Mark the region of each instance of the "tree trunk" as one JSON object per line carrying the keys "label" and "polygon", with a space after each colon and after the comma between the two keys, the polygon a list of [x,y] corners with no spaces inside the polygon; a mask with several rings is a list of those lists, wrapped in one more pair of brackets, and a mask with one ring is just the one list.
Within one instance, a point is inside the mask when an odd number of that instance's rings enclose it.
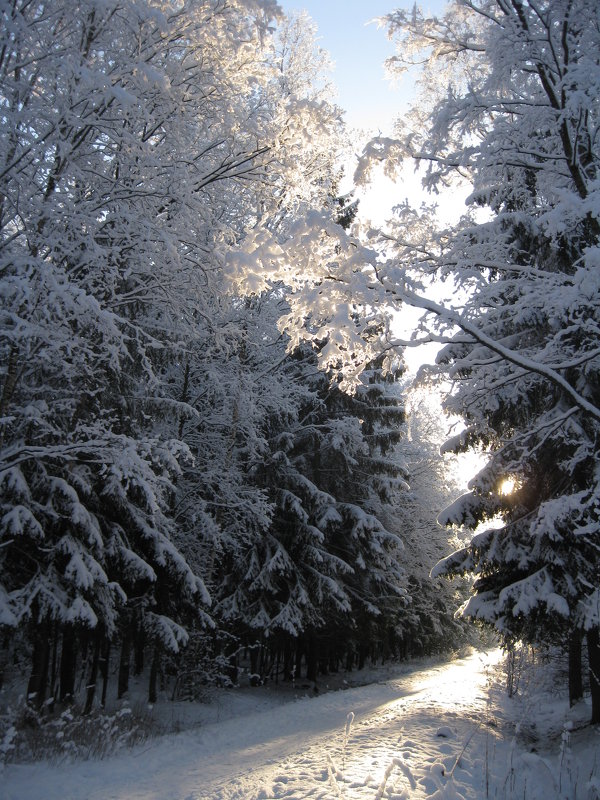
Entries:
{"label": "tree trunk", "polygon": [[588,658],[590,685],[592,705],[592,713],[591,724],[600,724],[600,631],[597,626],[587,631]]}
{"label": "tree trunk", "polygon": [[87,715],[91,713],[93,706],[96,688],[99,664],[100,650],[102,637],[100,632],[96,632],[91,666],[89,679],[86,689],[86,701],[83,714]]}
{"label": "tree trunk", "polygon": [[233,685],[237,684],[239,675],[237,659],[237,648],[236,651],[230,655],[228,659],[228,663],[227,674]]}
{"label": "tree trunk", "polygon": [[68,627],[63,630],[60,666],[60,683],[59,698],[61,702],[73,702],[75,691],[76,658],[75,639],[72,628]]}
{"label": "tree trunk", "polygon": [[302,661],[304,650],[303,640],[302,637],[298,637],[296,641],[295,662],[294,676],[294,680],[301,680],[301,675]]}
{"label": "tree trunk", "polygon": [[578,629],[571,633],[569,640],[569,659],[568,664],[569,672],[568,676],[569,690],[569,701],[571,706],[583,698],[582,654],[582,631]]}
{"label": "tree trunk", "polygon": [[306,676],[307,680],[315,682],[317,681],[318,666],[318,648],[315,635],[309,635],[307,638],[306,665]]}
{"label": "tree trunk", "polygon": [[11,637],[6,635],[2,637],[2,642],[0,652],[0,693],[2,690],[4,685],[5,673],[9,660],[9,656],[11,645]]}
{"label": "tree trunk", "polygon": [[259,647],[256,643],[251,647],[250,654],[250,686],[257,686],[259,682],[258,679],[258,669],[259,651]]}
{"label": "tree trunk", "polygon": [[105,639],[105,643],[100,664],[100,670],[102,677],[102,684],[101,707],[105,709],[108,683],[110,658],[111,646],[111,642]]}
{"label": "tree trunk", "polygon": [[294,652],[291,641],[286,637],[284,645],[283,656],[283,679],[286,683],[293,679],[293,656]]}
{"label": "tree trunk", "polygon": [[318,664],[318,673],[322,675],[329,675],[329,660],[330,656],[329,652],[326,647],[322,647],[319,651]]}
{"label": "tree trunk", "polygon": [[130,658],[130,643],[127,637],[127,633],[125,630],[121,646],[118,677],[118,689],[117,696],[119,700],[128,692],[129,686]]}
{"label": "tree trunk", "polygon": [[277,645],[276,650],[275,673],[275,684],[278,685],[279,683],[280,667],[282,654],[280,645]]}
{"label": "tree trunk", "polygon": [[361,670],[364,668],[366,660],[368,653],[368,645],[363,643],[359,644],[358,657],[358,669]]}
{"label": "tree trunk", "polygon": [[32,658],[32,668],[27,689],[27,702],[39,709],[44,703],[47,688],[50,647],[48,631],[46,627],[46,636],[42,630],[36,630]]}
{"label": "tree trunk", "polygon": [[136,676],[142,675],[144,668],[144,659],[145,637],[145,633],[140,622],[140,626],[136,629],[134,645],[134,669],[133,674]]}
{"label": "tree trunk", "polygon": [[148,703],[152,704],[156,703],[157,697],[157,681],[159,662],[159,650],[158,646],[155,646],[151,665],[149,683]]}
{"label": "tree trunk", "polygon": [[260,653],[260,667],[259,665],[260,685],[264,684],[267,673],[268,648],[261,640]]}
{"label": "tree trunk", "polygon": [[351,672],[353,668],[354,664],[354,649],[352,645],[349,645],[346,653],[346,657],[345,668],[346,672]]}
{"label": "tree trunk", "polygon": [[50,695],[51,699],[50,710],[54,710],[57,692],[57,680],[58,636],[58,629],[56,625],[53,625],[52,648],[52,655],[50,673]]}
{"label": "tree trunk", "polygon": [[338,650],[335,646],[331,646],[329,651],[328,668],[328,672],[336,674],[339,670],[339,662],[340,662]]}

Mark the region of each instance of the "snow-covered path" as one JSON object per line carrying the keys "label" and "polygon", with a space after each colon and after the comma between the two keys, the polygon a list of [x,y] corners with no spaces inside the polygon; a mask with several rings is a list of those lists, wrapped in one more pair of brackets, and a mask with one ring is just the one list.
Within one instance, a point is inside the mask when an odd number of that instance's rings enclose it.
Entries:
{"label": "snow-covered path", "polygon": [[408,671],[384,682],[263,708],[237,717],[211,723],[185,733],[163,737],[137,749],[106,760],[60,765],[8,766],[0,779],[0,796],[6,800],[261,800],[274,798],[324,800],[367,800],[436,797],[484,798],[486,763],[490,764],[496,733],[490,723],[484,657],[476,654],[459,661],[418,670]]}
{"label": "snow-covered path", "polygon": [[[486,714],[485,668],[479,655],[458,662],[423,670],[380,684],[353,690],[311,702],[320,706],[318,717],[324,725],[313,726],[309,738],[305,733],[311,725],[300,726],[296,734],[278,741],[261,768],[206,788],[202,798],[213,800],[265,800],[272,798],[303,800],[307,798],[347,798],[351,800],[374,800],[380,796],[393,799],[429,797],[440,791],[446,797],[453,797],[446,779],[468,739],[475,735],[490,735],[481,731]],[[481,797],[481,783],[475,772],[484,773],[484,765],[468,758],[468,747],[453,775],[454,789],[466,782],[460,791],[464,797]],[[289,711],[291,720],[297,719],[294,705]],[[323,706],[327,706],[327,716],[322,715]]]}
{"label": "snow-covered path", "polygon": [[[270,755],[270,760],[252,772],[210,787],[201,797],[207,800],[261,800],[276,798],[291,800],[342,798],[346,800],[374,800],[381,797],[394,799],[439,796],[481,798],[485,767],[480,758],[471,759],[466,748],[449,785],[447,777],[470,737],[490,737],[489,729],[482,730],[487,711],[486,666],[482,658],[476,655],[455,663],[422,670],[383,683],[323,698],[318,704],[327,707],[327,716],[317,715],[325,724],[313,727],[310,738],[283,740],[292,747]],[[290,708],[290,721],[296,716]]]}

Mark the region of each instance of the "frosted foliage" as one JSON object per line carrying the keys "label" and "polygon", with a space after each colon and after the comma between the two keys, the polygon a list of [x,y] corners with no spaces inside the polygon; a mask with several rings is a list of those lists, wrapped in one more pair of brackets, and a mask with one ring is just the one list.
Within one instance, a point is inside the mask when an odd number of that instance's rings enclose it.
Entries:
{"label": "frosted foliage", "polygon": [[[384,21],[398,49],[389,66],[393,71],[421,63],[422,96],[414,111],[398,124],[396,138],[376,139],[366,147],[358,167],[361,180],[381,158],[392,171],[409,158],[424,168],[424,184],[434,192],[460,179],[472,186],[462,220],[452,229],[440,230],[430,209],[401,206],[378,241],[388,259],[377,267],[374,281],[386,290],[389,302],[408,303],[424,311],[415,339],[444,344],[438,356],[438,372],[452,381],[445,405],[449,412],[463,417],[466,428],[443,447],[445,452],[460,452],[475,446],[488,452],[488,464],[470,481],[469,492],[441,512],[440,523],[471,528],[496,517],[497,525],[440,564],[434,574],[475,572],[475,596],[463,611],[497,624],[507,637],[550,638],[560,629],[589,629],[599,576],[597,567],[599,484],[596,462],[600,415],[600,290],[597,266],[600,219],[598,128],[600,122],[598,5],[591,0],[549,0],[540,3],[481,0],[451,3],[442,16],[428,16],[419,9],[392,12]],[[459,300],[438,301],[422,290],[432,276],[447,282],[439,291],[459,290]],[[508,479],[515,490],[503,491]]]}
{"label": "frosted foliage", "polygon": [[[1,423],[2,515],[3,618],[15,624],[26,618],[99,626],[111,636],[131,594],[145,596],[150,607],[179,614],[168,593],[177,592],[181,608],[209,604],[208,590],[174,544],[174,525],[166,512],[183,463],[192,459],[189,447],[175,441],[176,412],[193,413],[170,397],[163,379],[165,364],[180,357],[182,341],[199,341],[198,319],[212,317],[211,300],[220,292],[222,255],[243,233],[238,224],[257,220],[255,187],[263,187],[265,200],[285,186],[286,159],[300,146],[298,137],[287,142],[283,131],[286,103],[271,90],[275,74],[269,25],[276,3],[199,2],[175,8],[163,3],[128,2],[118,7],[92,1],[66,5],[54,0],[47,15],[23,2],[3,12],[2,87],[2,165],[0,306],[2,365]],[[164,624],[151,629],[173,651],[184,637]],[[32,554],[30,562],[19,562],[16,540]],[[302,122],[321,105],[315,97]],[[160,600],[153,590],[160,578]]]}
{"label": "frosted foliage", "polygon": [[[307,340],[317,342],[326,339],[326,345],[319,350],[320,365],[325,369],[335,369],[340,372],[342,388],[356,389],[366,363],[381,351],[389,337],[390,313],[384,294],[380,295],[375,276],[376,253],[348,234],[323,213],[313,211],[288,228],[284,244],[279,245],[265,230],[258,228],[245,238],[242,249],[228,255],[226,270],[232,285],[241,291],[248,288],[257,292],[279,282],[288,288],[289,312],[281,317],[278,326],[288,334],[290,350]],[[261,271],[253,275],[258,266]]]}
{"label": "frosted foliage", "polygon": [[[363,510],[359,504],[370,502],[376,489],[360,462],[368,455],[368,439],[357,418],[334,405],[352,400],[329,386],[329,378],[317,370],[318,349],[305,344],[287,356],[288,342],[276,328],[283,307],[273,295],[245,301],[249,324],[234,349],[236,356],[214,391],[214,409],[230,434],[225,447],[217,436],[211,453],[197,452],[201,464],[207,457],[226,479],[203,486],[197,481],[197,490],[223,531],[217,536],[208,531],[198,556],[205,552],[210,571],[207,581],[215,595],[214,613],[231,625],[242,622],[248,629],[275,637],[285,634],[299,638],[306,630],[325,628],[333,617],[350,626],[367,605],[375,616],[381,612],[373,587],[377,583],[402,596],[406,578],[399,564],[400,540],[388,533],[376,515]],[[358,405],[364,415],[369,406],[366,397]],[[194,468],[185,481],[198,480]],[[192,419],[185,426],[193,429],[196,424]]]}
{"label": "frosted foliage", "polygon": [[[126,662],[130,647],[151,652],[156,670],[204,636],[209,650],[242,634],[297,637],[322,628],[353,630],[364,620],[398,612],[407,595],[400,539],[381,522],[381,503],[395,485],[395,468],[383,451],[399,440],[392,423],[403,415],[380,386],[395,378],[396,356],[381,358],[369,379],[360,373],[388,339],[389,317],[376,276],[377,255],[338,225],[340,158],[347,146],[340,110],[330,101],[325,57],[305,16],[285,19],[275,2],[128,0],[124,3],[52,0],[43,7],[19,1],[1,11],[0,84],[0,372],[0,620],[25,632],[35,661],[37,641],[50,642],[68,663],[71,637],[100,653],[114,643]],[[339,387],[354,389],[354,400]]]}
{"label": "frosted foliage", "polygon": [[145,620],[145,626],[152,639],[158,640],[167,650],[173,653],[178,653],[181,646],[185,645],[188,639],[188,635],[184,628],[177,624],[171,619],[163,615],[159,615],[152,613],[147,613]]}

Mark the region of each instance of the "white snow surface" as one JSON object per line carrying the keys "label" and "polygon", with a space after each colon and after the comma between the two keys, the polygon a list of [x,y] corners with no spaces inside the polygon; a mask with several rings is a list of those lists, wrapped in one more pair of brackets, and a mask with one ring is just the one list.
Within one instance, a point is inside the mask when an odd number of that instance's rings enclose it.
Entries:
{"label": "white snow surface", "polygon": [[[600,797],[599,730],[585,724],[591,709],[584,703],[572,710],[555,689],[538,685],[510,701],[500,685],[499,651],[472,654],[449,663],[398,664],[377,672],[377,683],[315,694],[299,688],[266,687],[215,692],[212,702],[202,706],[170,705],[171,714],[188,714],[180,723],[196,725],[182,733],[165,735],[104,760],[69,763],[9,764],[0,775],[1,800],[280,800],[383,800],[517,798],[540,800]],[[337,686],[349,685],[339,677]],[[169,713],[166,703],[161,713]]]}

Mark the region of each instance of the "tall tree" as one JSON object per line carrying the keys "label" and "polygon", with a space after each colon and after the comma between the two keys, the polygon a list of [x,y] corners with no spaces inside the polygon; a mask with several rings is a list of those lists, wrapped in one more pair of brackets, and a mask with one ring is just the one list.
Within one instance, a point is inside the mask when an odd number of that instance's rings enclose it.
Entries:
{"label": "tall tree", "polygon": [[[99,644],[118,635],[127,643],[133,625],[158,647],[176,651],[185,640],[188,620],[210,623],[204,611],[209,600],[197,562],[192,569],[174,542],[182,540],[172,508],[181,472],[195,454],[182,440],[184,421],[200,413],[189,391],[189,369],[200,370],[192,358],[203,351],[205,377],[226,340],[235,303],[222,283],[227,253],[264,214],[267,199],[284,204],[294,195],[294,176],[301,165],[301,131],[317,121],[317,106],[277,90],[269,20],[276,4],[205,1],[177,6],[132,1],[121,5],[83,0],[75,5],[54,0],[49,4],[14,3],[2,10],[2,186],[0,203],[2,308],[1,471],[2,482],[2,625],[32,627],[35,640],[32,692],[40,703],[47,688],[49,631],[63,637],[66,662],[71,658],[73,631],[84,639],[93,631]],[[333,142],[339,115],[332,109],[329,131]],[[313,195],[298,187],[304,203]]]}
{"label": "tall tree", "polygon": [[[399,537],[386,531],[381,521],[380,504],[389,498],[399,469],[376,451],[388,447],[402,435],[391,424],[402,419],[402,407],[375,380],[376,368],[355,399],[330,386],[328,377],[318,371],[317,354],[307,345],[286,355],[286,340],[276,328],[282,299],[273,294],[247,302],[248,320],[234,381],[242,383],[227,430],[229,438],[227,471],[219,471],[221,485],[210,488],[205,508],[220,510],[219,523],[223,526],[218,557],[210,562],[214,565],[215,613],[230,631],[247,642],[265,637],[277,648],[295,650],[311,639],[310,653],[316,653],[315,636],[336,639],[343,655],[366,628],[359,620],[380,616],[384,608],[402,604],[405,593]],[[239,475],[243,491],[234,498],[223,494],[231,490],[221,476]],[[252,498],[261,502],[253,510]]]}
{"label": "tall tree", "polygon": [[[599,371],[600,320],[598,270],[598,101],[600,37],[595,4],[586,0],[533,3],[516,0],[468,0],[453,3],[442,17],[397,11],[386,19],[398,46],[397,63],[425,55],[428,85],[441,87],[431,103],[423,102],[395,140],[376,140],[365,154],[364,168],[375,153],[393,162],[410,157],[427,166],[424,182],[433,190],[462,177],[472,182],[471,211],[455,229],[432,235],[425,218],[407,208],[387,239],[396,243],[396,257],[377,270],[378,281],[389,297],[414,304],[439,321],[441,332],[431,328],[426,338],[449,343],[438,359],[454,382],[446,408],[465,417],[468,429],[447,446],[458,450],[479,443],[491,449],[489,464],[472,480],[470,493],[443,513],[441,522],[474,524],[500,514],[505,524],[479,535],[437,571],[474,571],[479,579],[464,612],[491,622],[507,636],[551,641],[559,631],[588,631],[595,719],[600,719],[597,678],[598,517],[599,491],[596,458],[600,418]],[[409,269],[452,280],[462,293],[460,303],[449,307],[423,295]],[[507,479],[513,480],[516,490],[507,494]]]}

